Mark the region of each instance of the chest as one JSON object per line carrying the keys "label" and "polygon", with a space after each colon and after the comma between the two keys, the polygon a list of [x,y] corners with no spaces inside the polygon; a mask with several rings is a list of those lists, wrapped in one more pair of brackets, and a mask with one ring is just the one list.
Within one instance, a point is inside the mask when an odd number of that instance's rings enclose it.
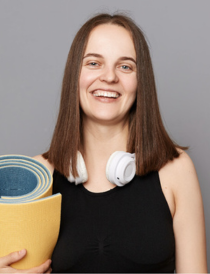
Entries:
{"label": "chest", "polygon": [[[87,272],[87,266],[91,272],[103,272],[104,268],[108,272],[115,272],[119,270],[122,272],[137,272],[141,269],[145,270],[148,267],[158,265],[173,259],[174,249],[174,238],[172,226],[172,219],[164,197],[147,187],[133,186],[129,186],[121,188],[115,188],[109,191],[102,193],[90,193],[84,186],[65,188],[60,185],[62,193],[62,207],[60,235],[53,256],[55,270],[60,264],[63,267],[62,272],[66,270],[75,272],[79,269],[83,272]],[[58,255],[62,253],[62,257]],[[147,270],[152,272],[152,269]]]}

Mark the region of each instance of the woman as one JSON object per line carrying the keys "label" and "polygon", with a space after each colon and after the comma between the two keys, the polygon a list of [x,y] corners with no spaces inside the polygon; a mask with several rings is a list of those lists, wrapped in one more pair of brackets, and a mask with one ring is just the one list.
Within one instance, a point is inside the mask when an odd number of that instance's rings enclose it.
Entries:
{"label": "woman", "polygon": [[[202,200],[198,181],[192,161],[184,151],[186,148],[178,146],[169,137],[164,128],[159,112],[152,66],[148,47],[142,32],[130,18],[120,15],[100,14],[87,21],[78,32],[72,44],[67,61],[64,75],[59,115],[49,151],[35,158],[47,165],[53,174],[54,182],[54,193],[62,192],[62,211],[60,235],[52,257],[53,272],[173,272],[207,272],[204,219]],[[110,157],[115,151],[124,151],[135,153],[136,175],[129,183],[121,188],[113,184],[106,178],[106,167]],[[88,177],[83,184],[76,185],[68,182],[70,171],[74,177],[78,176],[77,167],[77,154],[80,150],[85,162]],[[14,253],[0,259],[0,271],[16,272],[8,265],[25,256],[25,249],[22,254]],[[51,273],[49,260],[42,265],[27,271]]]}

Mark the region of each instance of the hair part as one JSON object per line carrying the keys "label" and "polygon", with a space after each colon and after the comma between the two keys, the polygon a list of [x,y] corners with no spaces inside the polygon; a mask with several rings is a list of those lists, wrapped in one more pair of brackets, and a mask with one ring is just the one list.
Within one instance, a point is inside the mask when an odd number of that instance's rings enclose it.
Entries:
{"label": "hair part", "polygon": [[[136,163],[136,175],[144,175],[152,171],[157,171],[169,161],[180,156],[176,148],[187,149],[187,147],[179,146],[172,141],[165,129],[160,114],[156,90],[155,81],[149,49],[144,35],[141,29],[136,25],[132,19],[125,15],[121,14],[117,14],[111,15],[106,13],[102,13],[95,16],[87,21],[80,29],[77,33],[74,39],[69,52],[65,68],[62,86],[59,114],[49,150],[42,155],[50,161],[59,172],[68,178],[70,169],[74,177],[78,175],[76,167],[77,161],[77,152],[80,148],[82,143],[82,116],[79,103],[79,80],[81,69],[82,61],[90,33],[97,26],[104,24],[112,24],[121,26],[130,32],[135,47],[137,63],[137,94],[135,102],[130,111],[129,124],[129,136],[127,142],[127,152],[135,153]],[[70,168],[70,162],[72,163]]]}

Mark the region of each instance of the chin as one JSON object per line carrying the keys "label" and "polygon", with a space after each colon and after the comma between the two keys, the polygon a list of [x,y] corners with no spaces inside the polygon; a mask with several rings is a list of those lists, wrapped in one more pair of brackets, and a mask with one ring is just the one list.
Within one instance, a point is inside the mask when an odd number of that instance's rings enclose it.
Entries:
{"label": "chin", "polygon": [[106,115],[102,115],[100,116],[98,115],[94,117],[94,121],[98,123],[104,124],[105,125],[120,123],[122,120],[119,115],[110,115],[110,113]]}

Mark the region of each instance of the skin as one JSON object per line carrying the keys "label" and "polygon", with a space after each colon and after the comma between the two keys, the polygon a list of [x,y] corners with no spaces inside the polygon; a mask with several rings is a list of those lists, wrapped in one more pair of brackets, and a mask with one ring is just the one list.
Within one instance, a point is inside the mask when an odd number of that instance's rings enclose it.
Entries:
{"label": "skin", "polygon": [[[95,126],[96,123],[100,125],[107,125],[122,128],[127,122],[127,114],[133,103],[136,97],[137,82],[136,75],[136,55],[134,46],[129,33],[122,27],[110,25],[103,25],[92,30],[85,52],[83,60],[83,64],[80,77],[80,104],[85,114],[83,118],[86,124]],[[91,92],[97,89],[102,90],[112,90],[120,93],[120,97],[109,102],[99,99],[93,96]],[[98,39],[100,30],[104,32],[100,35],[100,39]],[[126,60],[122,60],[123,57]]]}
{"label": "skin", "polygon": [[173,219],[173,225],[175,237],[176,251],[176,273],[207,273],[206,245],[205,230],[205,226],[203,206],[200,188],[195,168],[192,161],[186,152],[180,151],[181,154],[179,158],[167,163],[159,172],[162,189],[168,203]]}
{"label": "skin", "polygon": [[[103,192],[115,187],[106,179],[105,170],[108,159],[112,153],[119,150],[126,151],[126,145],[128,134],[128,112],[135,99],[137,83],[136,76],[136,55],[132,39],[128,31],[119,26],[107,24],[98,26],[91,32],[83,60],[80,81],[80,104],[84,113],[84,143],[81,149],[83,153],[89,178],[83,185],[91,192]],[[180,150],[180,157],[169,162],[165,166],[160,169],[159,174],[162,190],[169,207],[173,220],[176,248],[176,273],[207,273],[205,229],[203,207],[201,193],[198,180],[194,166],[188,154]],[[118,91],[121,96],[117,99],[107,100],[94,97],[91,92],[97,89],[109,89]],[[54,167],[40,155],[34,157],[47,166],[53,174]]]}
{"label": "skin", "polygon": [[[121,150],[126,151],[126,142],[128,134],[128,113],[136,98],[137,79],[136,74],[136,55],[134,45],[129,32],[123,28],[115,25],[101,25],[92,30],[88,42],[84,55],[80,79],[80,104],[84,113],[83,119],[84,123],[84,144],[82,148],[87,170],[89,175],[88,181],[84,183],[84,186],[91,191],[96,192],[100,192],[115,187],[106,179],[105,172],[106,164],[111,154],[116,151]],[[112,99],[108,101],[93,96],[91,91],[98,90],[115,90],[121,95],[116,99]]]}
{"label": "skin", "polygon": [[48,260],[39,266],[29,269],[24,270],[20,270],[10,267],[11,264],[16,262],[22,259],[26,254],[27,252],[24,248],[23,250],[11,253],[8,255],[0,258],[0,273],[51,273],[52,270],[50,266],[51,262],[51,260]]}

